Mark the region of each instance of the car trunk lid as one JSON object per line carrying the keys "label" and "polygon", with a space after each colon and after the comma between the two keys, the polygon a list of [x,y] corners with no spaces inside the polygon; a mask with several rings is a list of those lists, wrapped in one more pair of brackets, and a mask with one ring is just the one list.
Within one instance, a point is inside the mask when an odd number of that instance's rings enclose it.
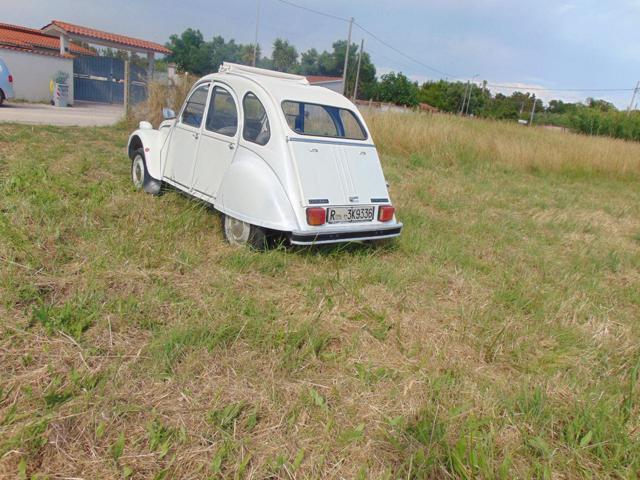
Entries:
{"label": "car trunk lid", "polygon": [[374,144],[367,144],[335,141],[291,139],[292,149],[297,168],[306,205],[354,205],[389,202],[385,179]]}

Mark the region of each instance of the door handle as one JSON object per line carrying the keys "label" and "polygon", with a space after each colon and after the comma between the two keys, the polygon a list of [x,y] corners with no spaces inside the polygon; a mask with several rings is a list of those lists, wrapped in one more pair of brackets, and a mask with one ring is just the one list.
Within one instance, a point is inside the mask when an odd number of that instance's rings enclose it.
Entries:
{"label": "door handle", "polygon": [[228,146],[229,149],[232,150],[235,148],[235,144],[231,143],[229,143]]}
{"label": "door handle", "polygon": [[199,134],[197,133],[193,133],[193,135],[194,139],[198,140],[197,139],[199,138]]}

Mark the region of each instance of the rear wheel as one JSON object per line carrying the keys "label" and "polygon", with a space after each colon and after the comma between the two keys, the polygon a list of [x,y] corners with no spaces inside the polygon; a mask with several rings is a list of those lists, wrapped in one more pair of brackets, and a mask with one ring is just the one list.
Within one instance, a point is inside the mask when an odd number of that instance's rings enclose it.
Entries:
{"label": "rear wheel", "polygon": [[248,246],[255,249],[262,250],[266,249],[268,245],[266,232],[263,228],[256,226],[224,214],[223,221],[223,225],[224,235],[229,244],[236,246]]}
{"label": "rear wheel", "polygon": [[5,99],[4,91],[0,90],[0,106],[2,105]]}

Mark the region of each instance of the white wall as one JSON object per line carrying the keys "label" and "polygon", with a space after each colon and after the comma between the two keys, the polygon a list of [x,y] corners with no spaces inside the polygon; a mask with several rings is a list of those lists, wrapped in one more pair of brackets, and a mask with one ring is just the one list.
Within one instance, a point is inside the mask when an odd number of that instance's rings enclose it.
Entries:
{"label": "white wall", "polygon": [[343,83],[341,79],[336,81],[327,81],[315,83],[310,83],[313,85],[324,87],[336,92],[342,94]]}
{"label": "white wall", "polygon": [[54,56],[44,55],[12,50],[0,48],[0,56],[6,63],[13,78],[13,86],[16,99],[38,102],[43,101],[47,102],[51,101],[50,82],[56,72],[61,71],[66,72],[69,76],[69,102],[73,103],[73,60]]}

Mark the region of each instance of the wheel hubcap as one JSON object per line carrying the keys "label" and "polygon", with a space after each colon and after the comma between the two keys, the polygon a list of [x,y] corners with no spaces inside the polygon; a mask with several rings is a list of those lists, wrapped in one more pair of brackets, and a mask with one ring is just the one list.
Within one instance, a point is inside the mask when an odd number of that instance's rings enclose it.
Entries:
{"label": "wheel hubcap", "polygon": [[133,162],[132,169],[132,180],[136,188],[142,188],[143,184],[144,176],[144,164],[142,159],[140,156],[136,156]]}
{"label": "wheel hubcap", "polygon": [[250,225],[247,223],[237,219],[225,215],[225,232],[229,243],[236,245],[242,245],[246,244],[249,238],[250,232]]}

